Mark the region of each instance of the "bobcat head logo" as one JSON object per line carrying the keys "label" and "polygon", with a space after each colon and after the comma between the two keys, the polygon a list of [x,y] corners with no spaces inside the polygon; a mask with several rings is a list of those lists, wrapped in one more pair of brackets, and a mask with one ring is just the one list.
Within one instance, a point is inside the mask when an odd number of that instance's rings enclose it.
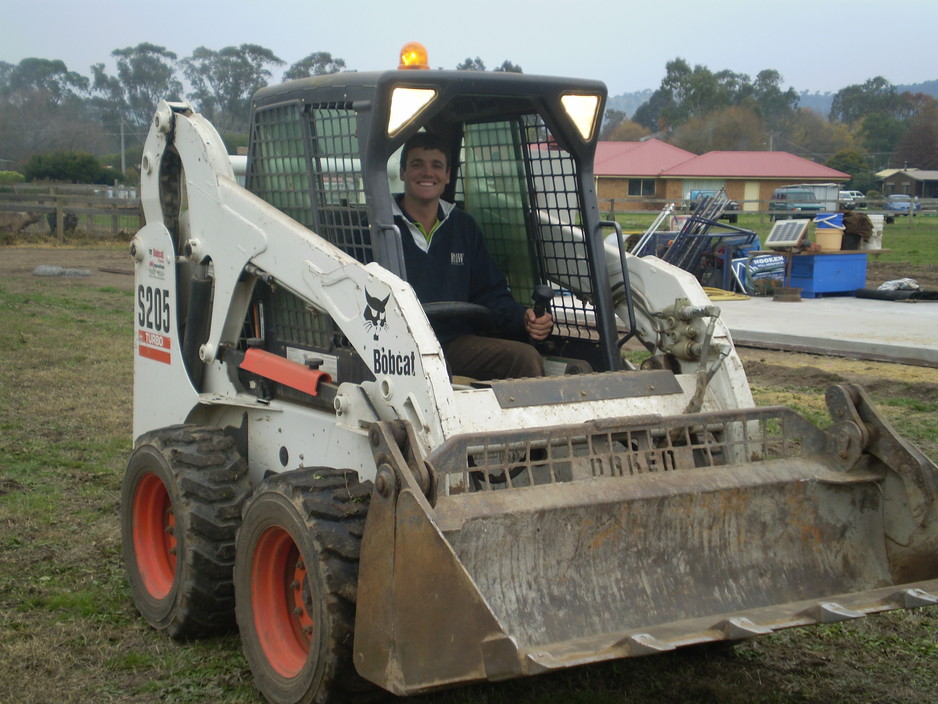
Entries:
{"label": "bobcat head logo", "polygon": [[387,303],[390,297],[390,292],[383,300],[370,295],[366,288],[365,295],[367,304],[363,312],[366,329],[373,330],[373,339],[377,342],[379,332],[387,325],[387,319],[385,309]]}

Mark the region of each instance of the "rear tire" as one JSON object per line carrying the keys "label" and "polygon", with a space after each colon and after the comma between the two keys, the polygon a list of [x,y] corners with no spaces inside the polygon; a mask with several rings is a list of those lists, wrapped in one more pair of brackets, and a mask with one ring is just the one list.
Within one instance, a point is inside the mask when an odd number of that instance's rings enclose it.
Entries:
{"label": "rear tire", "polygon": [[312,468],[286,472],[267,480],[247,504],[237,540],[234,579],[237,617],[244,651],[258,689],[271,702],[278,704],[327,704],[358,701],[371,697],[379,691],[356,674],[352,659],[354,623],[360,545],[372,483],[360,483],[355,471]]}
{"label": "rear tire", "polygon": [[136,608],[150,625],[180,640],[230,631],[234,625],[234,594],[232,582],[235,537],[242,507],[250,491],[246,462],[237,449],[235,441],[221,429],[192,426],[174,426],[142,435],[130,459],[122,484],[121,507],[122,550],[128,579]]}

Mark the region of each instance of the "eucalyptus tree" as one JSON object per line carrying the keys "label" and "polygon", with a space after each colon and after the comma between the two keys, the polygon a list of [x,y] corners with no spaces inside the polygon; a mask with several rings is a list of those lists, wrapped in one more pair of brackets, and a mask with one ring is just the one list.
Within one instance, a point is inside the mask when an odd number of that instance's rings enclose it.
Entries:
{"label": "eucalyptus tree", "polygon": [[252,95],[259,89],[268,85],[272,75],[271,68],[286,64],[269,49],[255,44],[242,44],[238,46],[229,46],[217,51],[200,46],[192,54],[181,61],[184,74],[193,89],[188,95],[196,104],[200,112],[213,122],[220,131],[246,132],[250,122]]}
{"label": "eucalyptus tree", "polygon": [[7,63],[0,65],[0,158],[15,165],[21,164],[35,152],[80,149],[87,151],[100,150],[103,146],[103,133],[100,126],[87,109],[89,79],[76,72],[69,70],[63,61],[38,58],[25,58],[15,65]]}
{"label": "eucalyptus tree", "polygon": [[128,133],[143,142],[158,102],[162,99],[177,101],[183,98],[183,87],[177,76],[177,55],[162,46],[149,43],[141,43],[134,47],[112,50],[111,55],[116,61],[116,75],[109,74],[103,62],[92,66],[93,83],[92,88],[96,103],[104,120],[115,128],[122,123],[129,128]]}
{"label": "eucalyptus tree", "polygon": [[851,124],[858,123],[871,114],[899,117],[903,109],[903,100],[896,87],[883,77],[878,76],[867,80],[864,84],[853,84],[842,89],[835,94],[829,116],[829,120]]}
{"label": "eucalyptus tree", "polygon": [[311,54],[291,65],[284,75],[284,80],[290,80],[319,75],[326,75],[346,71],[346,64],[344,60],[333,56],[328,52],[319,51]]}
{"label": "eucalyptus tree", "polygon": [[521,66],[510,61],[511,60],[506,59],[499,66],[494,69],[495,72],[502,72],[523,73],[523,70]]}
{"label": "eucalyptus tree", "polygon": [[468,57],[456,66],[456,70],[485,71],[486,67],[485,63],[478,56],[474,59]]}

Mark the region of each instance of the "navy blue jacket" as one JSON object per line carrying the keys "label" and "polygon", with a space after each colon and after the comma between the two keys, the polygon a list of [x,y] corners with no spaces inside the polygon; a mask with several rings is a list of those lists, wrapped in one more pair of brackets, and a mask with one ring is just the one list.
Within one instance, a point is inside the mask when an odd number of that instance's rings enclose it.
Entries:
{"label": "navy blue jacket", "polygon": [[[525,340],[524,319],[525,307],[513,300],[505,278],[498,269],[487,250],[481,229],[470,215],[449,203],[440,201],[439,223],[428,246],[422,230],[395,204],[395,221],[401,233],[407,278],[422,303],[446,301],[468,302],[485,306],[494,313],[499,336]],[[441,343],[445,343],[462,334],[478,333],[469,321],[458,319],[433,321],[433,327]]]}

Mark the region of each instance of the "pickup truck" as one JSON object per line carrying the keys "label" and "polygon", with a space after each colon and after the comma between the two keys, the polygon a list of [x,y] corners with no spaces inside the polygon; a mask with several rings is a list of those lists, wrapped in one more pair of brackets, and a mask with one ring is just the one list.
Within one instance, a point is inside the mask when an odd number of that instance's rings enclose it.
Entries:
{"label": "pickup truck", "polygon": [[787,219],[807,219],[814,218],[816,214],[822,210],[822,205],[813,192],[805,189],[781,188],[775,190],[769,203],[769,212],[771,221]]}

